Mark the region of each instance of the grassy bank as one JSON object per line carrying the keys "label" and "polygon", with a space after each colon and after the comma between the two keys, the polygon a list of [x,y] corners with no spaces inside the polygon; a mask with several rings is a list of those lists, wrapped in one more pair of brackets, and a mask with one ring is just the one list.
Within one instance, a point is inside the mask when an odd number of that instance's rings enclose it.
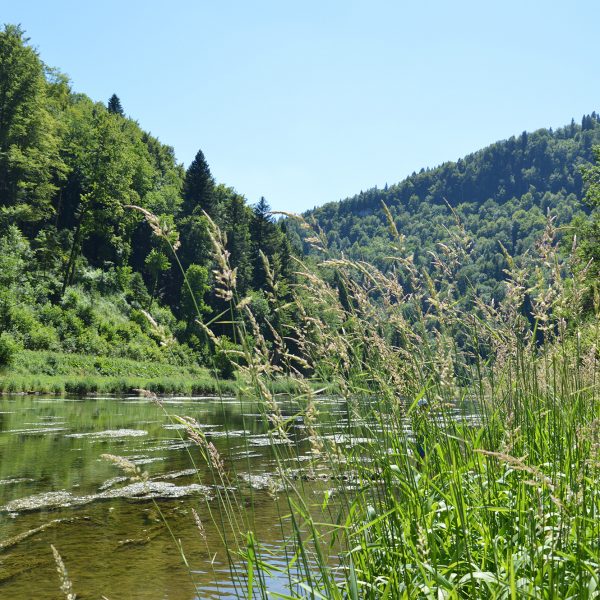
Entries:
{"label": "grassy bank", "polygon": [[[586,266],[559,260],[551,220],[534,258],[508,272],[504,299],[499,305],[460,290],[455,279],[458,267],[469,262],[469,239],[459,223],[452,232],[456,242],[433,257],[434,277],[420,273],[411,260],[399,253],[395,269],[384,273],[362,262],[336,259],[299,273],[300,284],[293,290],[298,327],[275,332],[273,345],[267,343],[248,305],[232,302],[231,312],[239,347],[235,351],[246,393],[257,402],[268,425],[275,461],[269,468],[276,478],[269,490],[243,495],[240,476],[193,419],[179,419],[209,467],[202,479],[216,490],[208,511],[221,531],[238,597],[356,600],[573,598],[590,600],[600,596],[600,298],[587,287]],[[270,544],[261,545],[260,506],[272,496],[286,501],[281,527],[286,542],[275,551]],[[341,397],[335,436],[319,416],[327,410],[305,373],[318,380],[332,382]],[[286,414],[273,390],[286,361],[295,389],[295,415]],[[287,583],[285,593],[273,593],[269,577],[274,572]],[[302,483],[322,476],[330,488],[317,492]],[[225,273],[229,269],[226,251],[215,238],[214,245]],[[297,457],[297,443],[311,444],[311,460]],[[277,554],[284,552],[287,566],[282,570]],[[290,341],[301,356],[289,353]]]}
{"label": "grassy bank", "polygon": [[237,388],[237,381],[217,381],[207,369],[191,366],[173,366],[166,363],[133,361],[129,359],[77,354],[65,354],[42,351],[31,351],[23,350],[17,355],[11,366],[5,369],[0,375],[0,393],[43,393],[60,394],[117,393],[130,393],[135,389],[147,389],[159,394],[180,394],[185,395],[200,394],[233,393]]}
{"label": "grassy bank", "polygon": [[[0,372],[0,393],[39,393],[61,395],[65,394],[80,395],[95,393],[128,394],[138,389],[145,389],[160,395],[232,395],[243,391],[247,386],[243,379],[224,380],[215,378],[208,369],[196,366],[174,366],[167,363],[136,361],[124,358],[23,350],[18,353],[12,365]],[[292,393],[298,389],[293,379],[281,377],[271,383],[273,393]]]}

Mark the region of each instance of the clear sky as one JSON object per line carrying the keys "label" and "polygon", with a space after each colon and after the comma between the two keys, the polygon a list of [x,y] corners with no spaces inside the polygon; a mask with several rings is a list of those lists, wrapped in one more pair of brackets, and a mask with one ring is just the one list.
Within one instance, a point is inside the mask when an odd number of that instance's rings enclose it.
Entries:
{"label": "clear sky", "polygon": [[74,89],[103,102],[117,92],[127,114],[175,149],[178,159],[188,165],[199,148],[204,152],[216,179],[236,188],[253,204],[263,194],[275,209],[299,211],[373,187],[397,182],[416,170],[458,158],[499,139],[541,127],[560,126],[600,108],[599,54],[597,44],[600,4],[596,1],[467,1],[217,0],[104,0],[100,2],[57,0],[2,0],[0,20],[22,25],[46,63],[70,75]]}

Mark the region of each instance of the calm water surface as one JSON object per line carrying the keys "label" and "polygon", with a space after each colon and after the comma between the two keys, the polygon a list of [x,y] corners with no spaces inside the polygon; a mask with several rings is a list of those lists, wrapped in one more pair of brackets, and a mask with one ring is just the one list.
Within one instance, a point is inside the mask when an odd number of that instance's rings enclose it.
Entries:
{"label": "calm water surface", "polygon": [[[216,501],[207,500],[204,492],[215,493],[212,478],[198,450],[166,413],[195,417],[225,459],[227,470],[243,477],[273,474],[275,461],[265,425],[256,406],[234,399],[193,398],[165,399],[164,409],[143,398],[46,398],[39,396],[0,396],[0,599],[59,599],[59,583],[50,547],[53,543],[62,555],[79,599],[154,599],[187,600],[236,597],[222,539],[208,512],[218,506]],[[254,528],[273,553],[271,562],[285,564],[280,516],[288,511],[282,499],[276,500],[267,489],[260,489],[260,477],[251,485],[240,483],[244,517],[254,514]],[[148,473],[150,484],[161,496],[164,485],[183,497],[153,500],[125,497],[128,484],[115,466],[99,457],[106,452],[127,457]],[[345,414],[343,405],[333,398],[321,402],[324,427],[338,435],[343,432]],[[289,431],[294,442],[293,453],[302,460],[311,454],[300,420]],[[325,486],[309,482],[304,484],[307,501],[319,511]],[[206,528],[206,541],[201,539],[190,508],[197,510]],[[285,592],[285,582],[273,576],[269,587]],[[175,540],[181,543],[192,572],[185,567]],[[298,408],[283,401],[284,414],[293,415]]]}

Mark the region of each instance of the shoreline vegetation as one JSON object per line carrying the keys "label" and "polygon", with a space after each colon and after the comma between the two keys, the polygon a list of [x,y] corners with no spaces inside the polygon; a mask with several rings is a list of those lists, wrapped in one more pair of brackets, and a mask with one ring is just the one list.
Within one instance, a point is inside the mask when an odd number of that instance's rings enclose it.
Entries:
{"label": "shoreline vegetation", "polygon": [[[247,383],[237,377],[228,380],[216,377],[206,368],[195,366],[176,366],[166,363],[135,361],[130,359],[74,354],[66,354],[44,351],[21,350],[16,355],[12,364],[0,371],[0,394],[11,395],[33,394],[64,395],[113,394],[135,394],[142,389],[158,395],[210,396],[233,395],[242,392]],[[298,388],[290,378],[282,377],[273,382],[273,393],[292,393]]]}
{"label": "shoreline vegetation", "polygon": [[[2,393],[141,393],[158,402],[165,394],[236,394],[255,403],[268,433],[274,482],[267,490],[242,490],[243,466],[237,471],[193,417],[169,415],[193,452],[198,481],[215,492],[202,508],[219,530],[237,597],[361,600],[562,598],[592,600],[600,597],[600,176],[600,146],[600,116],[595,113],[556,131],[542,130],[498,143],[457,162],[417,174],[382,192],[373,189],[345,204],[326,205],[304,218],[287,213],[277,222],[264,198],[251,208],[237,191],[215,182],[201,150],[186,171],[173,152],[125,115],[116,95],[107,107],[72,91],[67,77],[46,67],[19,27],[7,25],[0,34],[2,119],[0,129],[0,385]],[[261,538],[259,507],[276,497],[286,505],[279,515],[286,567],[271,563],[273,548]],[[52,548],[65,597],[73,599],[78,582],[68,581],[69,543],[58,535]],[[325,427],[323,393],[333,391],[344,406],[337,436]],[[125,456],[108,455],[112,464],[131,480],[145,481],[143,473]],[[333,486],[316,494],[302,483],[323,471]],[[475,419],[456,413],[465,400],[479,407]],[[286,583],[284,592],[272,592],[269,577],[274,571]],[[183,543],[172,539],[195,584]],[[291,393],[294,415],[283,409],[282,392]],[[311,446],[308,461],[298,455],[298,442]],[[191,509],[199,534],[203,535],[201,518]]]}

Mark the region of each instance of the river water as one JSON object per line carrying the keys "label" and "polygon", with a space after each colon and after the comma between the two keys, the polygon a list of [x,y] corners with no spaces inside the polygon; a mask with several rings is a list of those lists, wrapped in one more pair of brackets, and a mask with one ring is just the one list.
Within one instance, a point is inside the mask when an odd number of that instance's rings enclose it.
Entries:
{"label": "river water", "polygon": [[[188,440],[184,429],[168,415],[193,416],[224,459],[226,473],[233,473],[241,503],[232,508],[233,518],[240,521],[239,531],[251,526],[270,553],[270,563],[283,566],[287,559],[280,517],[288,512],[284,498],[278,498],[270,478],[277,467],[264,419],[255,405],[235,399],[195,398],[166,398],[162,407],[148,399],[136,397],[48,398],[40,396],[0,396],[0,598],[19,600],[60,598],[60,584],[50,546],[54,545],[61,554],[79,599],[154,599],[187,600],[237,597],[224,540],[220,532],[218,504],[214,498],[220,492],[197,446]],[[311,450],[301,420],[291,421],[289,454],[295,463],[310,462]],[[323,399],[320,408],[324,427],[339,435],[344,423],[344,406],[335,399]],[[126,457],[147,474],[147,483],[132,484],[115,465],[100,457],[107,453]],[[310,510],[319,511],[327,485],[323,482],[302,482]],[[269,589],[286,593],[286,578],[270,575]],[[294,415],[298,408],[285,399],[281,404],[285,415]],[[199,532],[191,510],[196,510],[203,524],[205,539]]]}

